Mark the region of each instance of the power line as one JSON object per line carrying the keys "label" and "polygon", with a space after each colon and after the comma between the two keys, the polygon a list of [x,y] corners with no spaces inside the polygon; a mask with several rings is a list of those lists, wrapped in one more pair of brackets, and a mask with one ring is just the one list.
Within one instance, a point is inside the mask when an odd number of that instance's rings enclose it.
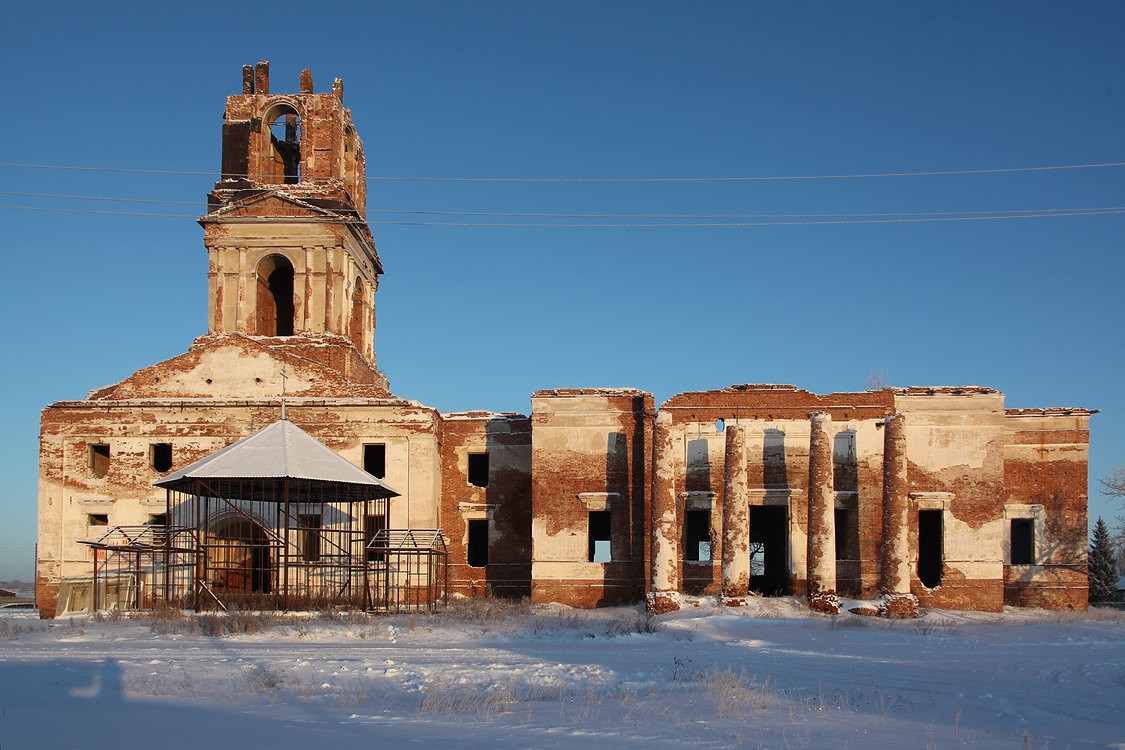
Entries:
{"label": "power line", "polygon": [[63,194],[33,193],[20,192],[0,191],[0,195],[6,196],[74,200],[154,204],[183,205],[206,207],[207,203],[203,201],[179,201],[131,198],[123,198],[99,196],[90,196]]}
{"label": "power line", "polygon": [[117,216],[153,217],[170,218],[195,219],[199,216],[184,214],[171,214],[93,210],[43,207],[6,205],[0,205],[0,209],[67,214],[85,214]]}
{"label": "power line", "polygon": [[367,177],[368,181],[484,182],[497,183],[682,183],[717,182],[799,181],[832,180],[935,176],[975,175],[1119,167],[1125,166],[1125,161],[1112,163],[976,169],[844,174],[758,176],[621,178],[512,178],[490,177]]}
{"label": "power line", "polygon": [[766,219],[789,218],[857,218],[949,216],[1003,214],[1037,214],[1048,215],[1056,213],[1077,211],[1096,213],[1104,212],[1109,213],[1125,211],[1125,205],[1104,207],[1083,207],[1036,209],[1006,209],[928,212],[924,211],[910,212],[807,213],[743,214],[616,214],[505,212],[474,212],[415,210],[371,209],[368,214],[401,215],[426,215],[492,217],[637,219]]}
{"label": "power line", "polygon": [[[882,224],[1001,220],[1088,216],[1107,216],[1125,214],[1125,207],[1112,208],[1066,209],[1050,209],[1039,212],[1000,212],[984,214],[948,215],[910,215],[875,218],[879,215],[857,215],[853,218],[798,220],[784,221],[660,223],[649,224],[623,223],[588,224],[578,223],[452,222],[374,221],[377,226],[473,228],[584,229],[650,229],[673,228],[737,228],[828,225]],[[0,205],[0,209],[69,214],[88,214],[117,216],[197,219],[196,215],[109,211],[6,205]],[[273,219],[307,219],[307,216],[279,216],[263,217]]]}
{"label": "power line", "polygon": [[[479,177],[405,176],[367,176],[367,182],[386,181],[497,183],[685,183],[841,180],[910,177],[1002,174],[1125,167],[1125,161],[1099,163],[951,170],[881,172],[845,174],[702,177],[639,177],[617,178],[547,178]],[[208,171],[165,170],[82,166],[11,163],[0,162],[0,168],[59,170],[142,174],[205,176],[215,177],[219,173]],[[277,177],[277,175],[255,175],[242,175],[244,177]],[[341,177],[322,177],[318,179],[345,179]],[[311,181],[317,179],[306,177],[302,180]]]}
{"label": "power line", "polygon": [[[1102,207],[1085,207],[940,211],[883,212],[823,213],[700,214],[622,214],[600,213],[524,212],[489,212],[401,209],[369,209],[368,214],[389,215],[455,216],[486,217],[537,218],[653,219],[658,220],[688,219],[707,220],[732,219],[845,218],[876,218],[950,216],[1041,214],[1080,212],[1097,213],[1111,213],[1125,210],[1125,206],[1106,206]],[[206,201],[182,201],[96,196],[0,191],[0,195],[20,197],[151,204],[185,205],[207,208]],[[177,217],[187,215],[171,214],[137,214],[141,215]],[[354,209],[345,209],[349,213],[359,213]]]}

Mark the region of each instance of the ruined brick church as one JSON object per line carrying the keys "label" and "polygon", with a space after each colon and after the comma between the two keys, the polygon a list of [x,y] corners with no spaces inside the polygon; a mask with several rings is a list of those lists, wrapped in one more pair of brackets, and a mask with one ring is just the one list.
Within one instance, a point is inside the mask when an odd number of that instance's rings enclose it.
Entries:
{"label": "ruined brick church", "polygon": [[[806,595],[811,606],[834,612],[840,596],[881,602],[884,614],[909,616],[918,605],[993,611],[1008,605],[1085,609],[1089,409],[1005,409],[1003,393],[984,387],[911,387],[819,395],[788,385],[746,385],[678,394],[657,407],[650,393],[628,388],[557,388],[532,393],[529,415],[475,411],[448,413],[394,396],[374,356],[375,301],[383,266],[367,221],[364,152],[337,79],[330,93],[317,93],[306,70],[296,94],[271,94],[268,64],[244,68],[242,93],[226,98],[221,173],[200,222],[208,257],[208,330],[184,354],[143,369],[80,400],[55,402],[43,411],[41,426],[37,564],[38,606],[45,617],[68,608],[64,600],[98,568],[96,540],[119,528],[170,528],[168,499],[153,483],[284,419],[386,485],[390,499],[351,522],[365,541],[389,529],[439,529],[450,594],[512,596],[584,607],[645,601],[657,612],[716,595],[732,606],[752,595]],[[342,516],[299,511],[299,535],[278,537],[246,506],[233,506],[232,517],[205,531],[224,586],[254,592],[278,585],[254,573],[267,547],[308,565],[328,557],[320,539]],[[387,564],[382,552],[352,557],[363,568]]]}

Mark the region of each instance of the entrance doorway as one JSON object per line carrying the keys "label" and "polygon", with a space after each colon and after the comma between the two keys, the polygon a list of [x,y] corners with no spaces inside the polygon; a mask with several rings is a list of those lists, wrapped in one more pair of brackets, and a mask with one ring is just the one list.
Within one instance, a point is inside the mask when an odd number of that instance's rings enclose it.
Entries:
{"label": "entrance doorway", "polygon": [[268,594],[273,591],[271,549],[262,527],[246,518],[235,516],[218,522],[212,531],[207,546],[207,565],[211,575],[212,586],[216,593],[223,592],[230,594]]}
{"label": "entrance doorway", "polygon": [[936,588],[941,585],[943,573],[943,510],[920,510],[918,514],[918,550],[917,573],[919,579],[924,586],[931,589]]}
{"label": "entrance doorway", "polygon": [[779,505],[750,506],[751,561],[750,589],[766,596],[783,596],[790,594],[790,585],[788,563],[788,507]]}

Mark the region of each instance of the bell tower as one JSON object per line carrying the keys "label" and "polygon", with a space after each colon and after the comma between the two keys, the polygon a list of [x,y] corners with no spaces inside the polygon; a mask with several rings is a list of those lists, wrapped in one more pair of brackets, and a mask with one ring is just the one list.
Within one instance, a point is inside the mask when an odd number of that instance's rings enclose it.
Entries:
{"label": "bell tower", "polygon": [[343,102],[343,83],[336,78],[331,93],[315,94],[310,70],[302,71],[298,94],[271,94],[268,61],[243,68],[242,93],[227,97],[222,134],[222,175],[209,195],[207,215],[201,218],[209,260],[209,334],[240,333],[261,338],[335,334],[349,339],[363,357],[374,365],[375,294],[382,267],[365,215],[366,189],[363,147]]}

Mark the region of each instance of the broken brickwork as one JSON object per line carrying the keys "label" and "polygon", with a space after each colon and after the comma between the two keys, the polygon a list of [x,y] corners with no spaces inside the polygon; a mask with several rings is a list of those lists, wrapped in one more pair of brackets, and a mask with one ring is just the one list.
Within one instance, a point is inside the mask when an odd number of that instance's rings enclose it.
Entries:
{"label": "broken brickwork", "polygon": [[593,606],[636,602],[643,596],[647,576],[645,503],[650,460],[652,395],[633,389],[560,389],[536,392],[532,397],[531,472],[532,502],[532,601],[556,601],[575,606]]}
{"label": "broken brickwork", "polygon": [[471,596],[493,595],[519,598],[531,594],[531,433],[530,420],[524,415],[481,412],[443,414],[441,518],[451,557],[450,588],[453,593]]}

